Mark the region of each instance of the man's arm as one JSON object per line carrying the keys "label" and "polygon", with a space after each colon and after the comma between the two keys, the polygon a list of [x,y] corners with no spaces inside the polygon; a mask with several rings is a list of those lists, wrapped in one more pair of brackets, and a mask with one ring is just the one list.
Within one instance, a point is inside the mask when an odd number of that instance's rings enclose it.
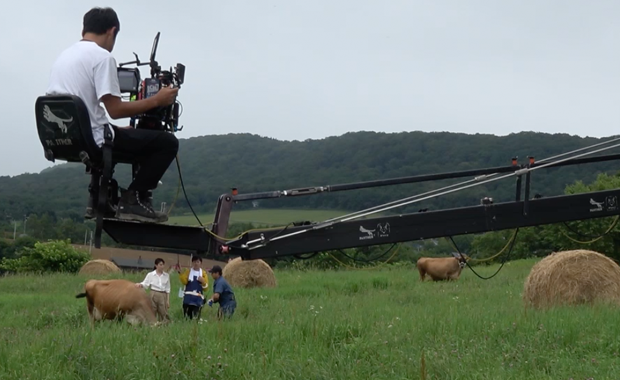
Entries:
{"label": "man's arm", "polygon": [[128,118],[136,115],[144,113],[156,107],[164,107],[174,103],[176,96],[178,92],[178,88],[166,87],[162,87],[157,94],[149,98],[135,101],[125,102],[119,97],[109,94],[104,95],[101,100],[104,104],[107,111],[111,118],[116,119]]}
{"label": "man's arm", "polygon": [[214,285],[213,293],[214,292],[212,297],[211,298],[214,302],[218,302],[221,294],[223,291],[223,286],[221,282],[220,282]]}
{"label": "man's arm", "polygon": [[102,96],[101,100],[112,119],[119,119],[132,117],[132,116],[144,113],[159,106],[158,101],[155,96],[137,101],[125,102],[120,99],[122,98],[109,94]]}

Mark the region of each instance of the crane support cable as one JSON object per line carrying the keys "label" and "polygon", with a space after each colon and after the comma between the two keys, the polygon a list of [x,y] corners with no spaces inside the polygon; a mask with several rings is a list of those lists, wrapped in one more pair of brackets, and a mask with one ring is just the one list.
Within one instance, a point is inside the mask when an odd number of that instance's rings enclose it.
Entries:
{"label": "crane support cable", "polygon": [[527,172],[534,171],[539,169],[548,167],[577,158],[582,157],[607,150],[617,147],[620,147],[620,143],[609,147],[598,149],[590,152],[584,153],[571,157],[548,163],[538,166],[530,168],[524,168],[512,174],[518,175],[523,174]]}
{"label": "crane support cable", "polygon": [[[487,178],[495,176],[500,173],[490,173],[492,174],[481,175],[469,180],[457,183],[437,189],[398,200],[397,200],[380,205],[371,207],[364,210],[358,211],[330,219],[325,220],[324,223],[334,222],[339,220],[378,209],[385,206],[397,204],[402,201],[414,199],[452,188],[462,185],[478,181],[484,178]],[[574,150],[539,160],[538,161],[540,164],[548,161],[554,159],[578,152],[614,142],[620,140],[620,137],[614,139]]]}
{"label": "crane support cable", "polygon": [[[317,224],[301,230],[271,238],[269,241],[273,241],[283,239],[301,234],[310,231],[328,227],[334,224],[352,220],[392,209],[432,198],[488,183],[514,176],[519,176],[540,168],[552,166],[572,159],[589,155],[618,147],[620,147],[620,143],[607,147],[584,153],[571,157],[548,163],[531,168],[526,168],[498,177],[481,181],[454,189],[443,191],[433,195],[421,197],[405,201],[402,200],[391,202],[389,206],[380,205],[375,207],[373,211],[358,213],[358,215],[338,218],[323,222]],[[251,250],[263,246],[267,243],[261,239],[256,239],[247,242],[242,246]],[[619,140],[619,138],[607,142],[595,144],[575,151],[579,151],[606,144]],[[554,157],[560,157],[572,153],[568,152]],[[256,243],[261,243],[254,247],[249,246]],[[553,158],[553,157],[542,160],[547,161]],[[485,177],[494,176],[492,174]]]}
{"label": "crane support cable", "polygon": [[435,195],[422,197],[416,200],[402,202],[398,204],[380,208],[374,211],[357,215],[357,216],[340,219],[340,222],[348,221],[380,212],[389,210],[398,207],[407,205],[413,203],[415,203],[432,198],[436,196],[444,195],[483,184],[514,176],[517,176],[528,173],[527,172],[550,166],[576,158],[585,156],[617,147],[620,147],[620,143],[609,147],[603,148],[571,157],[531,168],[525,168],[512,173],[506,174],[496,178],[477,182],[477,183],[466,185],[456,189],[448,190],[442,192]]}

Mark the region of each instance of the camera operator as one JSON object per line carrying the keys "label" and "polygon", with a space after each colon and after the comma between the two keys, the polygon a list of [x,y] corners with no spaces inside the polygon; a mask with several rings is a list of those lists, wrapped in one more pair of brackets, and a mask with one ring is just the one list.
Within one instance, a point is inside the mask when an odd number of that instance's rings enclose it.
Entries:
{"label": "camera operator", "polygon": [[[121,189],[121,196],[116,214],[119,219],[126,219],[153,222],[163,222],[167,220],[167,215],[154,210],[148,192],[154,189],[176,155],[178,150],[178,141],[173,134],[162,131],[147,130],[115,126],[109,123],[105,111],[114,119],[128,118],[145,112],[154,108],[174,104],[179,88],[164,87],[154,96],[141,100],[126,102],[122,101],[115,58],[111,55],[120,29],[120,22],[114,9],[94,7],[83,16],[82,40],[75,43],[61,53],[52,67],[49,86],[46,92],[48,95],[59,94],[68,94],[80,97],[88,108],[94,140],[101,147],[104,142],[104,128],[106,124],[110,127],[113,136],[113,152],[132,157],[140,165],[133,182],[128,186],[127,190]],[[91,192],[86,214],[86,218],[95,217],[93,210],[96,200],[91,182]],[[108,204],[106,214],[113,211]]]}

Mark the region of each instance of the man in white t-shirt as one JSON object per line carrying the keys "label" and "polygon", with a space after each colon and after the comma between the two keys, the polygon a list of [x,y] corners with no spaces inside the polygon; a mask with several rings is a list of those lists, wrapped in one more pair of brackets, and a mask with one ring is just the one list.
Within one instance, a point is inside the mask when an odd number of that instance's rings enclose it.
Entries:
{"label": "man in white t-shirt", "polygon": [[[122,102],[115,58],[111,55],[120,27],[120,23],[115,11],[110,8],[93,8],[84,15],[82,35],[83,39],[75,43],[61,53],[52,67],[49,84],[46,94],[69,94],[81,97],[88,109],[94,139],[100,147],[104,141],[104,125],[109,124],[113,137],[114,146],[113,151],[134,157],[140,168],[127,190],[121,189],[121,196],[116,213],[117,218],[143,221],[162,222],[167,220],[167,215],[154,210],[149,197],[149,192],[156,188],[159,181],[178,152],[178,141],[174,135],[166,132],[114,126],[107,120],[106,109],[111,119],[120,119],[135,116],[157,107],[164,107],[174,103],[178,92],[178,88],[164,87],[154,96],[146,99],[128,102]],[[93,193],[91,184],[91,195],[86,217],[95,217],[92,207],[97,195]]]}

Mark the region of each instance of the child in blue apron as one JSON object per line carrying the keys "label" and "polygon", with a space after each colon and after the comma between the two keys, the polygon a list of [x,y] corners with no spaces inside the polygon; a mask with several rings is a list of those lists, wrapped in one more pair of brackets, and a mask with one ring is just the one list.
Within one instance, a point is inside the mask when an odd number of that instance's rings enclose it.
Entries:
{"label": "child in blue apron", "polygon": [[203,306],[205,302],[204,292],[209,288],[207,272],[201,268],[202,260],[199,256],[194,256],[192,259],[192,267],[184,270],[179,276],[181,283],[185,286],[183,298],[183,310],[185,317],[190,319],[199,318]]}

